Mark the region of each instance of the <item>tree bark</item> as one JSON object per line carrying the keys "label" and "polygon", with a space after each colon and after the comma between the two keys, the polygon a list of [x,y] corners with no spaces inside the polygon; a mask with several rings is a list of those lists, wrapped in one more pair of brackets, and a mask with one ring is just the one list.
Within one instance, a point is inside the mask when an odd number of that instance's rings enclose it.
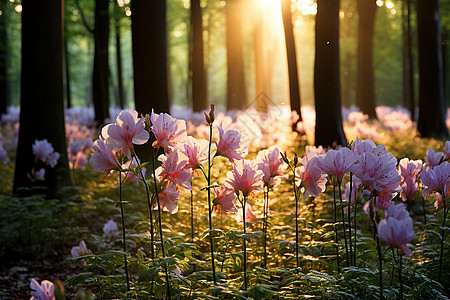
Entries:
{"label": "tree bark", "polygon": [[135,103],[136,109],[140,114],[145,114],[150,113],[153,108],[156,114],[162,112],[169,113],[170,107],[168,89],[167,39],[166,28],[166,0],[160,0],[146,1],[134,0],[131,2],[132,16],[132,41]]}
{"label": "tree bark", "polygon": [[7,114],[7,108],[10,103],[9,94],[9,88],[7,72],[8,50],[7,26],[7,22],[6,18],[8,17],[6,11],[7,0],[0,0],[0,8],[3,13],[0,17],[0,114]]}
{"label": "tree bark", "polygon": [[376,11],[377,7],[375,1],[362,0],[358,0],[357,4],[358,8],[359,18],[358,46],[357,55],[357,72],[356,103],[357,105],[363,113],[368,115],[370,119],[377,119],[375,108],[376,104],[375,97],[375,79],[373,63],[374,35],[374,31]]}
{"label": "tree bark", "polygon": [[227,59],[227,110],[238,109],[246,109],[248,104],[245,77],[244,71],[243,52],[242,18],[243,8],[242,10],[243,0],[226,0],[226,37]]}
{"label": "tree bark", "polygon": [[403,41],[403,105],[410,111],[411,115],[411,121],[416,119],[415,113],[414,88],[414,70],[412,50],[412,40],[411,17],[411,0],[403,0],[402,3],[402,19]]}
{"label": "tree bark", "polygon": [[62,187],[72,184],[68,163],[66,145],[64,116],[63,75],[63,0],[36,1],[32,0],[23,0],[22,23],[22,60],[19,140],[17,150],[13,192],[22,195],[28,193],[20,187],[31,187],[32,183],[27,176],[36,165],[34,156],[32,152],[32,146],[36,139],[47,139],[53,146],[55,151],[61,155],[55,168],[46,167],[45,181],[39,184],[48,188],[45,193],[50,196],[56,196]]}
{"label": "tree bark", "polygon": [[[296,50],[295,45],[295,41],[292,22],[291,9],[291,0],[282,0],[281,2],[283,23],[284,25],[285,39],[287,59],[288,73],[289,87],[290,101],[290,105],[291,111],[295,111],[299,116],[298,122],[302,121],[300,92],[299,81],[297,66]],[[293,126],[293,130],[297,130],[296,129],[297,122]]]}
{"label": "tree bark", "polygon": [[120,11],[119,7],[116,2],[115,4],[116,12],[115,17],[116,15],[115,22],[115,35],[116,53],[117,75],[117,83],[118,101],[118,105],[122,110],[125,106],[125,97],[123,85],[122,63],[121,44],[120,22],[120,18],[119,15]]}
{"label": "tree bark", "polygon": [[191,20],[190,18],[193,42],[191,51],[192,57],[191,71],[192,77],[192,90],[193,112],[200,112],[208,108],[207,94],[206,73],[204,63],[203,29],[202,22],[202,14],[200,4],[200,0],[191,0]]}
{"label": "tree bark", "polygon": [[448,137],[448,132],[445,121],[446,109],[444,95],[443,70],[440,21],[440,0],[419,0],[417,10],[418,37],[419,59],[419,109],[418,130],[422,137]]}
{"label": "tree bark", "polygon": [[95,121],[100,125],[104,123],[105,119],[109,117],[109,103],[110,99],[109,90],[109,53],[108,49],[109,37],[109,0],[96,0],[95,5],[95,23],[94,36],[95,42],[93,76],[93,97],[95,116]]}
{"label": "tree bark", "polygon": [[262,35],[264,26],[263,19],[262,3],[258,0],[254,0],[253,3],[254,14],[253,19],[253,48],[255,68],[255,84],[256,107],[257,111],[263,113],[267,113],[269,105],[272,105],[271,101],[266,92],[265,84],[266,82],[265,64],[264,59],[265,58],[263,44],[263,40]]}
{"label": "tree bark", "polygon": [[338,145],[346,146],[346,139],[342,124],[341,101],[340,74],[339,39],[339,0],[328,1],[324,0],[317,0],[318,7],[317,10],[315,31],[316,35],[316,46],[314,76],[315,105],[316,115],[315,140],[315,146],[321,145],[325,147],[330,146],[335,147]]}

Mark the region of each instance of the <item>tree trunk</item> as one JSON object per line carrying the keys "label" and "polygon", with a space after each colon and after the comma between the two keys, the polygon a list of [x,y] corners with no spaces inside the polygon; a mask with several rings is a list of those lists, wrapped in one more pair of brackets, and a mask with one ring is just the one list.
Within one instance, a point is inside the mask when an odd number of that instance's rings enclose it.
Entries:
{"label": "tree trunk", "polygon": [[191,50],[192,58],[191,70],[192,78],[192,90],[193,112],[200,112],[208,108],[207,93],[206,75],[204,63],[203,29],[202,22],[202,14],[200,4],[200,0],[191,0],[191,20],[190,18],[192,34],[192,52]]}
{"label": "tree trunk", "polygon": [[68,35],[65,35],[64,44],[64,50],[63,54],[64,58],[64,75],[65,73],[64,80],[65,85],[64,83],[65,88],[64,93],[66,96],[66,107],[68,108],[72,108],[70,81],[69,57],[68,49],[67,36]]}
{"label": "tree trunk", "polygon": [[[281,2],[283,23],[284,27],[287,59],[288,73],[289,87],[290,101],[290,105],[291,111],[295,111],[299,116],[299,120],[297,121],[302,121],[300,92],[296,53],[295,42],[293,30],[291,10],[291,0],[282,0]],[[296,130],[297,125],[296,122],[293,126],[293,130]]]}
{"label": "tree trunk", "polygon": [[244,70],[243,54],[242,13],[243,0],[226,0],[226,37],[227,59],[227,110],[238,109],[246,109],[248,104]]}
{"label": "tree trunk", "polygon": [[414,79],[413,77],[414,73],[412,56],[411,41],[412,40],[411,33],[411,22],[410,18],[411,14],[410,4],[410,0],[403,0],[402,3],[402,20],[403,42],[403,56],[402,54],[403,62],[403,102],[403,106],[409,110],[411,114],[411,120],[415,120],[415,114],[414,91]]}
{"label": "tree trunk", "polygon": [[117,75],[117,80],[118,88],[117,86],[118,98],[118,105],[122,110],[125,106],[125,97],[123,85],[122,63],[121,46],[120,22],[119,12],[117,11],[120,11],[119,7],[116,2],[115,5],[116,10],[115,29],[115,33],[116,53]]}
{"label": "tree trunk", "polygon": [[418,130],[422,137],[444,137],[448,136],[448,132],[445,121],[446,111],[444,96],[442,55],[440,21],[440,0],[419,0],[417,10],[418,36],[419,60],[419,109]]}
{"label": "tree trunk", "polygon": [[330,146],[336,147],[338,145],[346,146],[346,138],[343,130],[341,108],[340,71],[339,42],[339,0],[328,1],[324,0],[317,0],[318,5],[316,19],[316,46],[314,76],[315,105],[316,115],[315,140],[315,146],[321,145],[325,147]]}
{"label": "tree trunk", "polygon": [[375,1],[362,0],[358,0],[357,4],[358,8],[359,18],[358,46],[357,55],[357,73],[356,104],[363,113],[368,115],[370,119],[377,119],[375,108],[375,80],[373,62],[374,35],[375,17],[377,7]]}
{"label": "tree trunk", "polygon": [[256,91],[255,95],[256,99],[256,110],[262,113],[267,113],[269,105],[273,105],[270,100],[266,92],[265,86],[266,78],[265,70],[263,40],[262,35],[264,26],[263,19],[262,3],[258,0],[254,0],[253,5],[254,12],[253,21],[253,48],[255,68],[255,85]]}
{"label": "tree trunk", "polygon": [[7,67],[8,45],[7,32],[6,28],[7,26],[7,22],[6,18],[8,17],[6,12],[7,0],[0,0],[0,9],[3,13],[0,17],[0,114],[7,114],[7,108],[9,104],[9,88],[7,72]]}
{"label": "tree trunk", "polygon": [[17,150],[13,192],[20,195],[28,193],[20,187],[31,187],[32,183],[27,175],[35,165],[35,158],[32,152],[32,146],[36,139],[47,139],[53,146],[55,151],[61,155],[55,168],[46,167],[45,181],[39,184],[49,188],[45,192],[50,196],[56,196],[62,187],[72,185],[68,163],[65,133],[64,114],[63,73],[63,0],[36,1],[32,0],[23,0],[22,25],[22,60],[19,140]]}
{"label": "tree trunk", "polygon": [[131,2],[132,8],[132,39],[134,82],[135,105],[138,112],[144,114],[150,113],[153,108],[156,113],[164,112],[169,113],[170,107],[169,103],[168,86],[167,44],[166,27],[166,0],[143,1],[134,0]]}
{"label": "tree trunk", "polygon": [[109,117],[109,103],[110,99],[109,90],[109,56],[108,52],[109,30],[109,0],[96,0],[95,5],[95,25],[94,36],[95,42],[93,76],[93,99],[95,115],[95,120],[99,125],[103,124],[105,119]]}

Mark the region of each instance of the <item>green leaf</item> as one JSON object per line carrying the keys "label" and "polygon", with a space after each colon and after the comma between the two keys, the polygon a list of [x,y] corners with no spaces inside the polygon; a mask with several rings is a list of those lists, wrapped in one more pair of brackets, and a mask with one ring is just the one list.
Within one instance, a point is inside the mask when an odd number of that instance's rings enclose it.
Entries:
{"label": "green leaf", "polygon": [[64,284],[70,287],[85,283],[87,279],[91,278],[95,275],[91,272],[84,272],[86,273],[81,273],[65,281]]}

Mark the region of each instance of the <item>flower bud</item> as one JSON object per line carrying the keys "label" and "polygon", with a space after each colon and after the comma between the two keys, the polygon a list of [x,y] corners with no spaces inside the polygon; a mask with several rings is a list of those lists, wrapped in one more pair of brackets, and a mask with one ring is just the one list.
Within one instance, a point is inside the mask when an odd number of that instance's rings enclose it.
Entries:
{"label": "flower bud", "polygon": [[294,165],[295,167],[298,163],[298,157],[296,153],[294,151]]}
{"label": "flower bud", "polygon": [[214,113],[215,109],[214,108],[214,104],[211,104],[209,114],[206,114],[206,112],[204,112],[205,116],[205,119],[207,123],[211,126],[215,119]]}

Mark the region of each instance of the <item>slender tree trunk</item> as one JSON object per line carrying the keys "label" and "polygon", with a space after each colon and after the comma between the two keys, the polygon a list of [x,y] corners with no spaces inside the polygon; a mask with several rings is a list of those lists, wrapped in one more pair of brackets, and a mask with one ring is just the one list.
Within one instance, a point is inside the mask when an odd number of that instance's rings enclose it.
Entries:
{"label": "slender tree trunk", "polygon": [[3,13],[0,17],[0,115],[7,113],[7,108],[9,104],[9,96],[8,92],[9,88],[7,72],[7,63],[8,49],[7,26],[7,22],[6,18],[8,17],[6,11],[7,0],[0,0],[0,8]]}
{"label": "slender tree trunk", "polygon": [[206,73],[204,63],[203,29],[202,22],[202,14],[200,4],[200,0],[191,0],[191,16],[192,44],[192,73],[192,90],[193,112],[200,112],[208,108],[207,94]]}
{"label": "slender tree trunk", "polygon": [[132,41],[134,80],[134,90],[136,110],[140,113],[145,114],[150,113],[153,108],[156,113],[162,112],[169,113],[168,75],[167,54],[166,1],[162,0],[144,1],[134,0],[131,2],[132,10]]}
{"label": "slender tree trunk", "polygon": [[445,120],[446,111],[444,95],[443,70],[440,21],[440,0],[418,0],[417,15],[418,29],[419,67],[419,109],[418,130],[422,137],[444,137],[448,136],[448,131],[446,127]]}
{"label": "slender tree trunk", "polygon": [[68,45],[67,40],[67,36],[66,34],[64,41],[64,50],[63,54],[64,56],[64,71],[65,75],[64,79],[65,83],[65,88],[66,102],[66,107],[71,109],[72,105],[71,96],[70,77],[69,60]]}
{"label": "slender tree trunk", "polygon": [[227,58],[227,110],[238,109],[243,109],[247,108],[247,92],[244,72],[243,49],[242,18],[243,8],[242,10],[243,0],[226,0],[226,36]]}
{"label": "slender tree trunk", "polygon": [[358,42],[357,59],[358,71],[356,93],[356,104],[364,114],[367,114],[372,120],[377,118],[375,110],[375,79],[373,63],[374,35],[374,31],[376,11],[377,7],[375,1],[359,0],[357,2],[359,17],[359,25]]}
{"label": "slender tree trunk", "polygon": [[266,92],[265,85],[266,80],[265,77],[265,66],[264,59],[263,40],[262,35],[264,26],[263,19],[262,3],[258,0],[254,0],[253,7],[254,11],[253,22],[253,46],[255,61],[255,84],[256,91],[255,95],[256,99],[256,110],[262,113],[267,113],[268,107],[271,104]]}
{"label": "slender tree trunk", "polygon": [[[150,114],[153,108],[156,113],[170,113],[169,91],[167,55],[166,0],[160,0],[146,1],[134,0],[131,2],[132,18],[132,46],[133,56],[134,86],[135,106],[139,114]],[[136,151],[141,161],[148,161],[152,159],[151,152],[151,145],[148,141],[146,144],[136,147]]]}
{"label": "slender tree trunk", "polygon": [[[283,23],[284,25],[285,39],[287,59],[288,73],[289,86],[290,104],[291,111],[295,111],[299,116],[299,120],[297,121],[302,121],[300,91],[297,61],[294,35],[292,22],[291,5],[291,0],[282,0],[281,2]],[[293,124],[293,130],[296,130],[296,125],[298,124]]]}
{"label": "slender tree trunk", "polygon": [[63,0],[36,1],[32,0],[23,0],[22,23],[22,58],[20,114],[20,124],[13,192],[20,195],[28,193],[18,188],[25,187],[30,187],[32,184],[28,176],[35,164],[35,158],[32,152],[32,146],[36,139],[42,140],[47,139],[53,146],[55,151],[59,153],[60,157],[57,164],[54,168],[46,167],[45,180],[39,184],[47,187],[46,193],[50,196],[56,196],[61,188],[72,184],[68,165],[64,121],[63,70]]}
{"label": "slender tree trunk", "polygon": [[411,45],[411,39],[410,4],[410,0],[403,0],[402,3],[402,20],[403,42],[403,83],[403,106],[409,110],[411,114],[411,119],[414,120],[415,118],[414,91],[414,84],[412,76],[413,76],[412,52]]}
{"label": "slender tree trunk", "polygon": [[342,121],[341,104],[340,69],[339,44],[339,12],[340,0],[329,1],[323,0],[317,0],[318,5],[316,19],[316,46],[314,76],[315,105],[316,115],[315,140],[315,146],[321,145],[325,147],[330,146],[334,147],[338,145],[346,146],[346,138],[343,129]]}
{"label": "slender tree trunk", "polygon": [[99,125],[103,124],[104,120],[109,117],[109,103],[110,99],[109,90],[109,56],[108,52],[109,34],[109,0],[96,0],[95,5],[95,25],[94,36],[95,42],[93,76],[93,99],[95,115],[95,120]]}
{"label": "slender tree trunk", "polygon": [[[116,54],[117,73],[118,95],[118,105],[122,110],[125,106],[125,97],[123,85],[122,63],[121,44],[120,21],[120,17],[117,17],[118,13],[117,11],[116,15],[115,24],[115,32]],[[116,11],[119,10],[119,6],[115,4],[116,10]]]}

